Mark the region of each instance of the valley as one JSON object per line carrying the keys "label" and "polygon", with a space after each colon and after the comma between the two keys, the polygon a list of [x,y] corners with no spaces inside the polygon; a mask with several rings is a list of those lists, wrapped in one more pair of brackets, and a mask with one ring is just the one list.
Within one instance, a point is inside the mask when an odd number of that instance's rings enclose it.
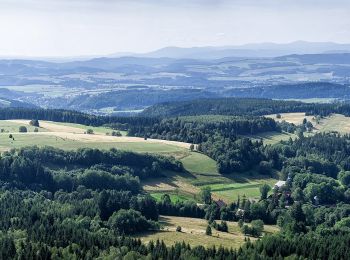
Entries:
{"label": "valley", "polygon": [[19,106],[70,109],[103,115],[118,114],[136,114],[146,108],[159,103],[192,100],[203,98],[236,97],[245,97],[287,99],[293,99],[320,102],[346,101],[350,98],[349,81],[350,54],[328,54],[290,55],[271,57],[234,57],[199,59],[148,57],[109,57],[71,62],[52,62],[32,60],[0,60],[0,69],[4,68],[4,75],[0,79],[0,98],[4,100],[2,106]]}

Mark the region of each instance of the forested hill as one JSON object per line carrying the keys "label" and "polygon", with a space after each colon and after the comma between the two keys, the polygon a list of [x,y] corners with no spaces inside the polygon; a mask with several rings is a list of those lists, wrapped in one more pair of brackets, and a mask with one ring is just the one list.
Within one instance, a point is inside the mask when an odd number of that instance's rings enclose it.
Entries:
{"label": "forested hill", "polygon": [[99,126],[109,124],[117,124],[119,128],[121,127],[126,129],[130,126],[150,126],[160,122],[162,118],[182,116],[215,115],[246,116],[259,116],[276,113],[303,112],[310,115],[315,115],[326,116],[332,113],[338,113],[346,116],[350,116],[350,103],[332,103],[328,104],[310,103],[306,103],[295,101],[291,101],[251,98],[214,98],[210,99],[199,99],[191,101],[162,103],[152,106],[135,116],[98,116],[76,111],[59,109],[25,108],[18,107],[0,108],[0,120],[15,119],[33,119],[46,120],[60,122],[79,123],[84,125]]}
{"label": "forested hill", "polygon": [[295,101],[274,100],[270,99],[246,98],[215,98],[213,99],[199,99],[191,101],[161,103],[150,107],[146,109],[140,114],[141,116],[156,117],[173,117],[178,116],[201,115],[256,115],[256,116],[276,113],[295,112],[305,112],[308,114],[314,114],[326,116],[332,113],[339,113],[347,116],[350,115],[350,104],[344,103],[321,104],[313,103],[306,103]]}

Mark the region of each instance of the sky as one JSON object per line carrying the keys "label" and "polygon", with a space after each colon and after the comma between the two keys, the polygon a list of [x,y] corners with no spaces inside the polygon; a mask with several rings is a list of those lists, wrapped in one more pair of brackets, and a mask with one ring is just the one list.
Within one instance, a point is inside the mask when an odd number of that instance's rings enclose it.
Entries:
{"label": "sky", "polygon": [[168,46],[188,47],[199,46],[221,46],[238,45],[249,43],[269,42],[284,43],[300,40],[318,42],[329,41],[343,43],[350,43],[350,0],[345,0],[0,0],[0,56],[57,57],[96,55],[104,55],[123,52],[133,52],[142,53]]}

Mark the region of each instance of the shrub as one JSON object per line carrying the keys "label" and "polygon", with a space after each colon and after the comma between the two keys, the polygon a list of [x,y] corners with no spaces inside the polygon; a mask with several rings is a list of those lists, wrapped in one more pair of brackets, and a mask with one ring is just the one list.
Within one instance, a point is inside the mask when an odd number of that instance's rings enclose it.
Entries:
{"label": "shrub", "polygon": [[39,127],[39,121],[37,119],[33,119],[28,123],[32,126]]}
{"label": "shrub", "polygon": [[208,225],[206,229],[206,235],[211,236],[212,234],[212,230],[210,225]]}
{"label": "shrub", "polygon": [[19,128],[19,132],[23,133],[27,132],[27,128],[24,126],[20,126]]}
{"label": "shrub", "polygon": [[112,136],[118,136],[119,137],[123,135],[119,132],[121,131],[113,131],[112,134]]}

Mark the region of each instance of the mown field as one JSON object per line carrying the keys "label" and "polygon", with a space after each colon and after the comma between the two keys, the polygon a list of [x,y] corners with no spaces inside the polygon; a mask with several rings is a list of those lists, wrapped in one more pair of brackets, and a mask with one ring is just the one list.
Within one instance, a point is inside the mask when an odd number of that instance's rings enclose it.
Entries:
{"label": "mown field", "polygon": [[[181,217],[161,216],[159,223],[163,226],[163,230],[156,232],[149,232],[137,235],[136,237],[140,238],[143,242],[156,241],[157,239],[162,240],[168,245],[173,245],[175,241],[188,243],[192,246],[197,246],[201,245],[207,247],[213,246],[214,245],[218,247],[221,245],[230,248],[237,248],[243,244],[245,237],[241,232],[238,226],[237,222],[227,222],[229,228],[228,233],[216,231],[215,229],[212,229],[212,236],[205,235],[205,231],[208,224],[206,220],[201,219]],[[275,226],[264,225],[265,233],[273,233],[278,232],[279,228]],[[176,227],[181,226],[181,232],[176,232]],[[255,240],[255,238],[250,238],[251,240]]]}
{"label": "mown field", "polygon": [[296,138],[296,135],[294,134],[289,133],[285,132],[279,133],[281,132],[264,132],[266,133],[261,133],[253,135],[249,135],[245,136],[256,140],[263,140],[263,143],[268,145],[271,144],[275,144],[281,141],[286,141],[290,139],[288,138],[292,138],[292,139]]}
{"label": "mown field", "polygon": [[[343,115],[337,114],[333,114],[327,117],[321,118],[318,124],[313,116],[305,116],[305,113],[282,113],[280,119],[276,119],[276,114],[266,116],[274,119],[277,121],[281,121],[285,120],[286,122],[293,123],[297,125],[301,124],[304,118],[305,118],[313,124],[314,128],[314,132],[330,132],[335,131],[341,133],[350,133],[350,117],[346,117]],[[272,137],[275,139],[280,138],[276,135]]]}

